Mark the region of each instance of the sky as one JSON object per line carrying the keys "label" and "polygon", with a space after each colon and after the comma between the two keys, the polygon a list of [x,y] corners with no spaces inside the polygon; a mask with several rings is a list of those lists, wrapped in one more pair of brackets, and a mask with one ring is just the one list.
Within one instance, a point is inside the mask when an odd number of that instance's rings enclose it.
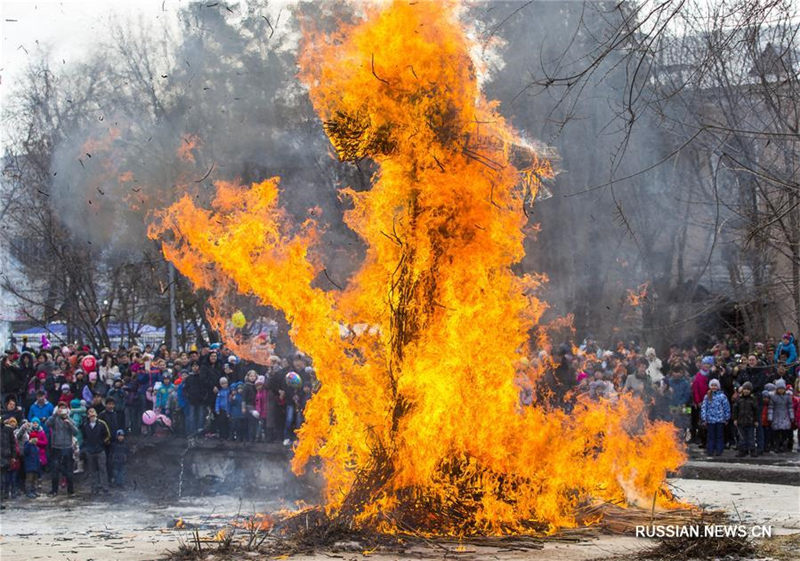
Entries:
{"label": "sky", "polygon": [[164,20],[171,21],[181,5],[188,4],[186,0],[0,0],[0,27],[2,38],[0,45],[0,105],[4,104],[13,92],[13,84],[23,73],[28,63],[42,50],[50,50],[52,59],[67,64],[78,61],[100,41],[108,38],[109,22],[114,18],[124,19],[141,18],[146,22],[157,23]]}

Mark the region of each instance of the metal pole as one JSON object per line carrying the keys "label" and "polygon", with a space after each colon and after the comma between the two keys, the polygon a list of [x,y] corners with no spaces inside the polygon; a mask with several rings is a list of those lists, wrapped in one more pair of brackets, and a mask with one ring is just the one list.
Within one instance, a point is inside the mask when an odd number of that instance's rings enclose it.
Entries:
{"label": "metal pole", "polygon": [[169,286],[169,305],[170,327],[170,350],[173,351],[177,350],[177,326],[176,315],[175,292],[175,272],[174,265],[170,262],[168,264]]}

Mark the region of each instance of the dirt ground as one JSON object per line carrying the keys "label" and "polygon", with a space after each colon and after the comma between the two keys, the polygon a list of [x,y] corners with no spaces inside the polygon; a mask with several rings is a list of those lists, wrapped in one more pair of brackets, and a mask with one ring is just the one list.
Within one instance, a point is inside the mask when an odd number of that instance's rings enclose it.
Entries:
{"label": "dirt ground", "polygon": [[[2,511],[0,515],[0,560],[5,561],[146,561],[162,559],[192,537],[191,530],[174,529],[176,519],[182,518],[187,527],[196,527],[202,536],[211,537],[238,514],[244,516],[259,512],[267,512],[292,505],[226,496],[184,499],[166,506],[143,500],[123,502],[123,496],[112,495],[103,500],[89,501],[84,497],[28,500]],[[711,509],[723,509],[746,525],[767,525],[773,528],[774,551],[767,557],[783,559],[782,536],[800,533],[800,488],[783,485],[680,479],[673,479],[671,483],[679,497]],[[437,544],[413,549],[402,555],[404,559],[438,558],[489,559],[500,561],[563,559],[567,560],[610,559],[628,556],[652,545],[652,540],[634,536],[606,536],[575,542],[546,541],[541,549],[521,548],[507,544],[496,547],[480,547],[467,544]],[[402,556],[366,552],[356,544],[343,544],[334,551],[294,556],[299,561],[329,559],[389,561]],[[225,557],[210,555],[209,560]],[[240,553],[236,559],[247,559]]]}

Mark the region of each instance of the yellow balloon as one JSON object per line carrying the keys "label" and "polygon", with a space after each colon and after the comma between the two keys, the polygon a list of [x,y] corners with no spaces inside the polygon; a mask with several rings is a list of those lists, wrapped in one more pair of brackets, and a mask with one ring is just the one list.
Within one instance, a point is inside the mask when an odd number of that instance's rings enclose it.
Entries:
{"label": "yellow balloon", "polygon": [[246,319],[244,315],[241,311],[236,311],[231,318],[233,324],[235,328],[240,328],[244,327],[246,323]]}

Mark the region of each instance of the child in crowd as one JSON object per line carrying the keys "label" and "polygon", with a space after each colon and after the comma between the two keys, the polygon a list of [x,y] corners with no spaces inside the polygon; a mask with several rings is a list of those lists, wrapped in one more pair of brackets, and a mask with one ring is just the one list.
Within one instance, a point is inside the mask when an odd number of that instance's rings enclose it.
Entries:
{"label": "child in crowd", "polygon": [[782,379],[778,379],[775,384],[775,393],[771,395],[768,407],[768,418],[772,431],[774,448],[777,453],[781,453],[790,451],[792,447],[792,426],[795,420],[794,411],[791,395],[787,394],[786,387],[786,382]]}
{"label": "child in crowd", "polygon": [[35,438],[39,452],[40,464],[40,468],[44,469],[48,462],[47,455],[48,440],[46,434],[41,425],[40,419],[38,417],[34,417],[31,421],[31,425],[28,437]]}
{"label": "child in crowd", "polygon": [[759,408],[759,421],[757,433],[758,442],[757,443],[757,454],[762,454],[771,451],[772,447],[772,437],[768,414],[771,395],[770,390],[764,389],[761,395],[761,402]]}
{"label": "child in crowd", "polygon": [[731,416],[729,401],[720,387],[720,383],[718,379],[711,379],[708,384],[708,391],[701,403],[700,419],[706,425],[707,431],[707,452],[709,456],[721,456],[724,449],[724,427]]}
{"label": "child in crowd", "polygon": [[255,385],[256,390],[255,403],[255,409],[258,414],[258,425],[257,438],[260,442],[267,438],[267,421],[269,417],[268,405],[269,399],[268,391],[266,387],[266,377],[262,375],[257,377]]}
{"label": "child in crowd", "polygon": [[230,390],[228,386],[228,379],[222,376],[219,380],[219,386],[213,389],[216,394],[215,405],[214,409],[216,430],[220,438],[225,439],[229,438],[230,426]]}
{"label": "child in crowd", "polygon": [[734,402],[732,416],[734,425],[737,429],[739,434],[739,450],[737,456],[742,457],[749,454],[755,457],[757,455],[755,443],[756,428],[759,420],[759,405],[757,400],[752,394],[752,384],[748,381],[743,384],[739,389],[739,398]]}
{"label": "child in crowd", "polygon": [[243,397],[243,382],[235,382],[231,388],[230,405],[230,414],[232,422],[232,438],[240,442],[245,440],[246,434],[246,424],[247,420],[245,416],[246,412]]}
{"label": "child in crowd", "polygon": [[38,482],[41,472],[41,468],[38,443],[35,435],[31,433],[27,441],[24,445],[24,459],[26,494],[27,498],[36,498],[38,495]]}
{"label": "child in crowd", "polygon": [[125,431],[121,429],[117,430],[114,438],[110,446],[109,456],[109,460],[111,464],[111,472],[112,476],[110,484],[116,487],[124,487],[126,478],[126,469],[129,451],[125,438]]}

